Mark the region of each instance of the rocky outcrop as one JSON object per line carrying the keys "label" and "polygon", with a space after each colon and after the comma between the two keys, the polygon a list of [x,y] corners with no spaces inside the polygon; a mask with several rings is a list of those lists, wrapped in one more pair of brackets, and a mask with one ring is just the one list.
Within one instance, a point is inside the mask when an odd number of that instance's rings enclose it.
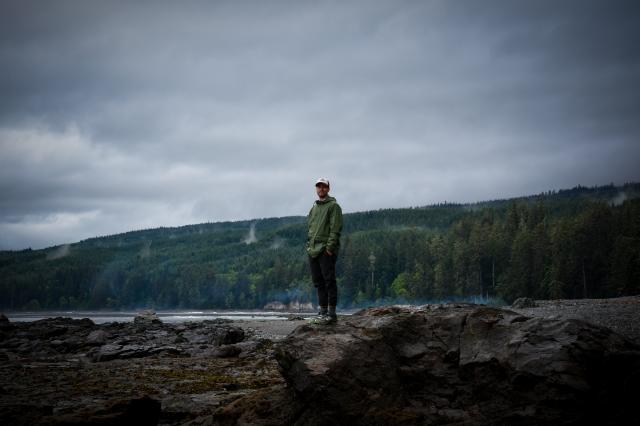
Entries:
{"label": "rocky outcrop", "polygon": [[188,322],[178,324],[164,323],[137,324],[133,322],[96,324],[88,320],[76,320],[62,317],[30,322],[16,322],[0,335],[0,425],[108,425],[148,424],[181,425],[200,417],[209,417],[221,406],[261,388],[284,383],[273,357],[272,342],[258,336],[234,322],[223,320]]}
{"label": "rocky outcrop", "polygon": [[164,324],[151,318],[131,323],[110,323],[97,325],[88,319],[75,319],[59,317],[30,322],[17,323],[3,329],[0,335],[0,359],[9,360],[25,359],[54,361],[77,357],[95,362],[101,362],[119,359],[139,358],[157,355],[184,356],[230,356],[239,354],[241,349],[222,349],[218,351],[213,348],[244,342],[245,336],[244,330],[227,322],[209,321],[194,322],[179,324]]}
{"label": "rocky outcrop", "polygon": [[[472,305],[433,305],[416,309],[389,307],[365,310],[329,326],[301,325],[276,347],[276,357],[288,387],[264,400],[259,410],[253,400],[250,405],[240,400],[220,412],[217,419],[221,424],[238,422],[272,424],[269,419],[272,414],[300,425],[333,424],[426,424],[492,425],[537,424],[625,424],[631,413],[640,382],[640,347],[607,329],[576,320],[530,318],[511,311]],[[283,407],[291,407],[288,412],[282,412]]]}
{"label": "rocky outcrop", "polygon": [[2,313],[0,313],[0,329],[9,328],[11,327],[11,324],[7,316]]}
{"label": "rocky outcrop", "polygon": [[5,333],[9,334],[14,327],[14,326],[4,314],[0,313],[0,340],[4,339],[5,335]]}

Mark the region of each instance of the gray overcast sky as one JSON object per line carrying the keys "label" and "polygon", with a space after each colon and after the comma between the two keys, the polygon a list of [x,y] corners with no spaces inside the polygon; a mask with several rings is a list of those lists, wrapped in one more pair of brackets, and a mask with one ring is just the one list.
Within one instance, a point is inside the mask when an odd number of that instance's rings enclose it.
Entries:
{"label": "gray overcast sky", "polygon": [[640,180],[640,3],[636,1],[543,0],[337,1],[45,1],[5,0],[0,3],[0,249],[38,248],[136,229],[214,221],[306,214],[315,196],[313,183],[321,175],[332,180],[332,193],[347,212],[381,208],[424,205],[444,201],[476,201],[536,193],[552,189]]}

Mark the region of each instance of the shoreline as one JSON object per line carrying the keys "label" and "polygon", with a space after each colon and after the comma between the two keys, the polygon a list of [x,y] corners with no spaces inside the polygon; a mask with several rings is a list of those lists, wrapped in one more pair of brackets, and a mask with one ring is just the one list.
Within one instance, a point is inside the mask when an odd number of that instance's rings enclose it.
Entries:
{"label": "shoreline", "polygon": [[[598,299],[568,299],[534,300],[536,307],[518,308],[503,306],[498,308],[511,310],[526,316],[550,318],[576,319],[607,327],[640,345],[640,295],[614,298]],[[223,319],[244,329],[248,334],[256,337],[279,340],[283,338],[299,325],[305,323],[308,318],[315,315],[315,311],[305,311],[289,310],[285,311],[267,310],[168,310],[156,312],[161,321],[168,324],[180,324]],[[43,319],[61,317],[78,319],[89,318],[96,324],[104,324],[112,322],[130,323],[139,312],[129,311],[43,311],[25,312],[7,311],[2,313],[13,323],[38,321]],[[358,310],[348,309],[338,313],[340,317],[348,317]]]}
{"label": "shoreline", "polygon": [[[312,311],[261,311],[239,310],[195,311],[187,310],[183,311],[153,311],[162,322],[175,324],[180,323],[223,319],[232,320],[266,321],[270,320],[277,321],[286,320],[292,316],[312,316],[316,313]],[[113,322],[131,323],[141,311],[34,311],[7,311],[2,313],[12,322],[30,322],[61,317],[65,318],[80,319],[88,318],[96,324],[103,324]]]}

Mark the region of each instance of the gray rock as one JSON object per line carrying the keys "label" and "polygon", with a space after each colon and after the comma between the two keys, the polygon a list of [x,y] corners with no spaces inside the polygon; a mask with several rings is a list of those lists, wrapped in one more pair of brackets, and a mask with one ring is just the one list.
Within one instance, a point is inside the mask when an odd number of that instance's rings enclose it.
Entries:
{"label": "gray rock", "polygon": [[70,336],[63,340],[63,347],[66,352],[70,353],[75,352],[87,345],[86,344],[86,338],[83,338],[83,336],[75,335],[75,334]]}
{"label": "gray rock", "polygon": [[191,344],[207,344],[211,342],[212,337],[207,334],[201,333],[201,330],[194,332],[191,331],[183,333],[182,338],[189,342]]}
{"label": "gray rock", "polygon": [[98,362],[103,361],[107,361],[111,359],[116,359],[117,355],[121,350],[123,346],[116,344],[106,344],[99,348],[98,352],[94,356],[94,361]]}
{"label": "gray rock", "polygon": [[173,343],[178,344],[182,343],[186,343],[189,341],[181,334],[179,334],[174,338]]}
{"label": "gray rock", "polygon": [[[110,323],[97,325],[87,319],[79,320],[59,317],[30,322],[22,322],[9,331],[3,331],[0,335],[0,350],[4,354],[3,359],[18,357],[51,361],[57,359],[76,357],[95,362],[102,362],[120,359],[139,358],[151,356],[212,356],[215,347],[223,345],[233,345],[244,341],[245,335],[243,328],[232,325],[227,321],[201,321],[178,325],[156,322],[152,315],[145,315],[138,318],[138,323]],[[243,349],[227,349],[214,353],[213,356],[237,356]]]}
{"label": "gray rock", "polygon": [[167,345],[159,346],[148,344],[132,344],[128,345],[106,344],[101,347],[93,356],[93,360],[96,362],[102,362],[117,359],[121,359],[140,358],[160,354],[168,354],[177,355],[182,353],[183,351],[176,347]]}
{"label": "gray rock", "polygon": [[204,344],[218,346],[225,344],[231,344],[241,342],[245,337],[244,330],[240,327],[221,325],[213,325],[184,332],[182,336],[192,344]]}
{"label": "gray rock", "polygon": [[12,325],[8,318],[8,317],[3,314],[3,313],[0,313],[0,330],[8,329],[12,328],[13,324]]}
{"label": "gray rock", "polygon": [[138,313],[134,318],[134,324],[141,325],[163,324],[157,315],[154,310],[145,310]]}
{"label": "gray rock", "polygon": [[108,333],[103,330],[99,329],[93,331],[87,336],[86,341],[89,345],[102,345],[106,343],[108,338]]}
{"label": "gray rock", "polygon": [[576,320],[555,320],[526,317],[511,311],[470,305],[433,305],[418,309],[390,307],[365,310],[333,325],[302,325],[276,346],[276,358],[290,390],[265,399],[264,405],[253,396],[226,409],[221,425],[241,420],[249,423],[274,424],[269,418],[295,418],[300,425],[335,423],[370,424],[466,424],[470,425],[511,424],[580,424],[591,423],[624,424],[633,411],[640,375],[640,347],[607,329]]}
{"label": "gray rock", "polygon": [[231,344],[240,342],[244,340],[245,336],[245,331],[240,327],[229,326],[225,327],[220,327],[216,328],[216,332],[212,343],[219,344]]}
{"label": "gray rock", "polygon": [[133,344],[131,345],[126,345],[122,346],[118,345],[105,345],[99,350],[97,361],[105,361],[115,359],[140,358],[151,355],[151,351],[155,348],[151,345],[137,345]]}
{"label": "gray rock", "polygon": [[262,351],[272,343],[272,341],[268,339],[259,339],[257,340],[249,340],[238,343],[237,342],[234,346],[238,347],[241,351],[239,355],[240,358],[244,358],[255,355],[258,352]]}
{"label": "gray rock", "polygon": [[96,360],[99,361],[106,361],[114,359],[140,358],[152,355],[153,345],[143,345],[131,344],[129,345],[105,345],[101,347]]}
{"label": "gray rock", "polygon": [[209,325],[216,325],[229,324],[235,322],[231,319],[225,318],[214,318],[216,319],[204,320],[203,319],[202,324]]}
{"label": "gray rock", "polygon": [[231,344],[229,345],[225,345],[219,346],[212,350],[210,356],[221,358],[225,358],[234,357],[238,356],[241,353],[242,349],[235,345]]}
{"label": "gray rock", "polygon": [[537,307],[536,303],[533,299],[525,297],[522,297],[517,299],[512,303],[511,307],[516,309],[529,308]]}

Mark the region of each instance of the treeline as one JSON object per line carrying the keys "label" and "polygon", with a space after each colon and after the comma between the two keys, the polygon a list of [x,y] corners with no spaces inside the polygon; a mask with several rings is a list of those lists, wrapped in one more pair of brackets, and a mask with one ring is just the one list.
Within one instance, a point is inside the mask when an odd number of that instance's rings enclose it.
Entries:
{"label": "treeline", "polygon": [[[539,298],[590,298],[640,294],[640,184],[628,184],[621,187],[609,186],[544,193],[538,196],[465,205],[443,204],[420,208],[390,209],[345,215],[345,227],[338,266],[339,301],[343,307],[375,303],[407,302],[412,303],[468,297],[497,298],[509,302],[520,296]],[[0,252],[0,308],[7,310],[28,309],[121,309],[142,307],[169,308],[260,308],[270,301],[316,301],[304,249],[306,228],[304,216],[154,229],[91,239],[79,243],[47,249]],[[247,239],[252,225],[257,241]]]}
{"label": "treeline", "polygon": [[514,203],[509,205],[503,218],[496,210],[487,208],[457,221],[444,233],[434,233],[426,230],[410,229],[392,232],[357,233],[346,237],[345,254],[340,279],[343,297],[356,303],[385,300],[428,301],[470,296],[497,297],[509,302],[523,296],[540,299],[557,298],[597,298],[640,294],[640,200],[627,201],[617,207],[599,201],[588,203],[580,213],[566,217],[551,218],[542,198],[534,204]]}

